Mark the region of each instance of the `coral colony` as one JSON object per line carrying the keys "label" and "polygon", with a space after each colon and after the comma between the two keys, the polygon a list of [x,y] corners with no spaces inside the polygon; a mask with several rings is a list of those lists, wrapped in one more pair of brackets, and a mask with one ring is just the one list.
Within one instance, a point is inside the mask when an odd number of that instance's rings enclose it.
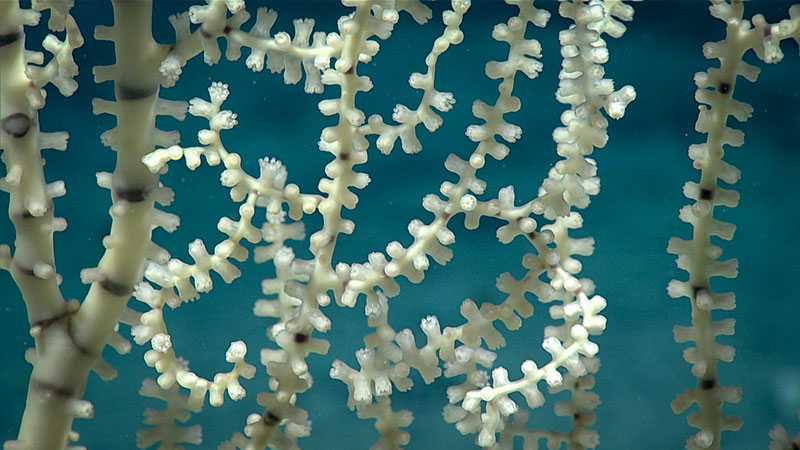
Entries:
{"label": "coral colony", "polygon": [[[5,171],[0,186],[7,200],[13,240],[0,245],[0,267],[17,286],[26,309],[34,345],[24,356],[32,368],[20,426],[4,443],[5,450],[83,448],[73,420],[94,417],[90,371],[109,381],[118,371],[100,356],[107,345],[122,354],[132,351],[129,337],[146,350],[137,386],[124,388],[167,403],[165,409],[144,408],[144,425],[117,448],[178,448],[190,444],[213,448],[192,418],[231,400],[257,399],[219,449],[299,448],[321,420],[336,420],[336,416],[312,420],[303,400],[320,377],[339,380],[339,415],[348,408],[377,429],[373,449],[430,448],[407,431],[415,416],[395,404],[398,393],[433,383],[445,386],[425,406],[443,409],[442,419],[482,448],[539,447],[581,449],[598,447],[595,376],[600,369],[597,338],[607,327],[606,300],[583,274],[580,258],[593,254],[595,241],[582,233],[582,212],[601,190],[593,150],[608,146],[608,119],[621,119],[638,94],[630,84],[617,88],[604,70],[610,55],[606,40],[625,41],[626,24],[634,19],[633,5],[617,0],[573,0],[556,3],[510,0],[494,6],[509,15],[484,37],[506,53],[500,60],[486,59],[478,73],[497,88],[492,97],[457,99],[472,106],[473,122],[444,161],[448,179],[421,200],[424,210],[406,226],[411,236],[371,250],[365,260],[343,260],[336,245],[359,228],[353,218],[372,181],[365,162],[392,152],[419,153],[457,100],[438,72],[451,49],[469,43],[462,24],[478,6],[464,0],[436,6],[438,16],[421,0],[342,0],[343,12],[333,28],[321,30],[313,19],[295,18],[293,32],[274,31],[278,13],[253,0],[209,0],[168,17],[175,34],[167,41],[154,39],[152,1],[114,1],[90,6],[114,13],[91,33],[73,14],[73,0],[35,0],[25,9],[18,0],[0,1],[0,146]],[[734,294],[712,288],[712,277],[737,277],[737,259],[722,259],[718,240],[732,240],[735,226],[719,219],[719,208],[737,206],[740,193],[728,187],[739,180],[740,170],[722,159],[725,148],[743,145],[744,132],[728,126],[729,115],[741,123],[754,115],[752,106],[733,98],[739,76],[754,83],[761,69],[742,60],[745,54],[769,64],[783,60],[782,42],[800,41],[800,5],[789,8],[784,19],[771,24],[762,15],[747,16],[739,0],[711,0],[708,9],[725,37],[702,48],[714,66],[694,76],[699,113],[695,129],[706,137],[688,150],[699,179],[685,183],[680,219],[692,226],[691,236],[672,237],[667,248],[688,276],[669,282],[668,295],[691,300],[691,325],[674,327],[675,341],[692,343],[683,353],[697,382],[671,403],[678,415],[690,408],[688,449],[717,449],[743,425],[741,417],[723,412],[743,396],[740,388],[719,383],[718,361],[731,362],[734,348],[716,341],[717,335],[734,335]],[[97,266],[81,270],[82,299],[67,299],[54,233],[65,230],[68,222],[54,213],[66,189],[56,167],[46,166],[41,150],[68,150],[81,144],[47,123],[50,97],[74,95],[79,65],[99,86],[114,87],[92,101],[93,113],[116,121],[100,138],[117,158],[112,172],[82,173],[107,191],[95,204],[110,201],[110,220]],[[315,187],[299,187],[284,162],[269,156],[250,163],[250,153],[225,143],[240,119],[225,103],[241,85],[219,81],[216,72],[190,102],[168,99],[189,75],[193,58],[217,68],[224,49],[227,60],[241,59],[250,71],[280,73],[293,95],[316,94],[317,113],[329,120],[317,136],[302,136],[325,154],[326,162]],[[400,292],[432,281],[425,272],[452,259],[455,238],[468,241],[479,224],[503,244],[522,243],[528,248],[513,273],[497,273],[494,301],[459,300],[462,320],[446,324]],[[527,175],[528,182],[540,184],[537,194],[521,199],[520,187],[496,185],[489,191],[483,173],[515,151],[525,119],[520,85],[543,71],[538,33],[557,34],[562,61],[555,98],[565,106],[552,136],[559,159],[546,173]],[[194,369],[178,352],[183,335],[169,332],[178,308],[213,295],[212,290],[252,271],[262,280],[263,298],[247,303],[268,325],[248,334],[233,324],[233,333],[262,339],[232,341],[213,376]],[[168,184],[167,170],[186,170],[213,170],[237,208],[216,217],[217,243],[188,239],[188,258],[171,257],[182,249],[159,245],[160,230],[175,231],[180,219],[168,209],[174,198],[188,193]],[[382,78],[369,76],[369,69],[400,21],[438,26],[435,37],[413,44],[431,50],[404,75],[417,95],[414,105],[397,104],[391,115],[361,106],[367,92],[381,88]],[[513,370],[498,364],[498,354],[533,312],[536,301],[545,303],[553,324],[544,328],[543,360],[520,359]],[[362,348],[351,358],[326,337],[330,329],[366,322]],[[74,57],[88,34],[115,52],[110,64],[84,68]],[[555,412],[570,424],[559,431],[541,427],[531,415],[557,393]],[[419,307],[419,328],[394,330],[391,311]],[[771,450],[798,448],[800,441],[778,424],[769,433]],[[208,124],[181,137],[160,115],[184,121],[188,114]],[[270,379],[254,385],[257,358],[247,351],[267,341],[258,361]],[[316,372],[314,359],[336,350],[338,359]],[[526,331],[526,339],[539,343],[541,331]],[[309,3],[298,8],[304,17],[316,14]],[[40,42],[32,37],[44,27],[52,31]],[[556,10],[563,28],[547,24]],[[330,443],[328,448],[351,448],[344,441]],[[409,63],[397,57],[395,72]]]}

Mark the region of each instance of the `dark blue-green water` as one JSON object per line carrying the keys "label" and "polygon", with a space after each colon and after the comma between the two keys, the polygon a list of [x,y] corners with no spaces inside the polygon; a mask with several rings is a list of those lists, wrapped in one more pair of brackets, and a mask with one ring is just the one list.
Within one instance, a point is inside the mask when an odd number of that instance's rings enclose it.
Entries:
{"label": "dark blue-green water", "polygon": [[[724,24],[708,15],[706,1],[636,3],[636,16],[622,40],[609,39],[611,58],[605,69],[616,85],[634,84],[638,96],[622,120],[611,123],[609,144],[595,153],[603,188],[584,214],[585,226],[574,235],[595,237],[595,255],[583,258],[583,275],[592,278],[607,301],[608,330],[597,339],[602,363],[595,390],[600,396],[597,425],[602,449],[679,449],[694,430],[670,411],[669,401],[696,382],[672,337],[672,326],[690,324],[689,301],[669,299],[664,288],[671,278],[686,279],[665,250],[670,236],[690,237],[691,228],[678,220],[683,182],[699,177],[687,156],[688,145],[705,141],[694,129],[697,112],[693,74],[715,64],[702,58],[702,43],[723,38]],[[755,85],[739,78],[734,97],[754,105],[754,117],[744,125],[728,124],[746,132],[745,146],[729,149],[725,159],[742,170],[740,206],[720,209],[719,217],[738,226],[734,241],[722,243],[725,256],[739,258],[739,277],[715,284],[719,291],[736,291],[737,309],[714,317],[736,317],[736,335],[719,340],[736,348],[735,362],[720,364],[720,382],[742,386],[743,400],[724,409],[745,419],[741,432],[723,434],[725,449],[765,449],[768,430],[778,422],[797,434],[800,402],[800,349],[797,328],[800,310],[797,282],[800,221],[800,71],[797,43],[785,42],[785,62],[767,67],[749,54],[746,59],[764,69]],[[444,116],[444,126],[433,135],[419,128],[423,152],[407,156],[398,148],[388,157],[370,148],[370,163],[360,167],[373,181],[361,192],[357,210],[344,215],[357,223],[354,235],[341,237],[335,260],[360,263],[391,241],[412,242],[405,228],[412,218],[431,218],[420,206],[423,195],[437,192],[441,181],[455,179],[442,165],[449,152],[467,158],[474,145],[464,137],[464,127],[477,121],[469,113],[473,99],[495,102],[497,83],[483,76],[484,62],[504,58],[507,46],[489,39],[492,28],[516,10],[496,1],[476,3],[464,19],[465,40],[442,56],[435,87],[455,93],[456,107]],[[69,195],[56,201],[56,215],[67,218],[69,229],[56,235],[57,262],[65,298],[83,298],[87,288],[79,283],[79,270],[96,265],[110,221],[108,191],[96,187],[94,172],[113,170],[114,153],[101,145],[99,135],[114,124],[112,117],[91,114],[91,98],[113,96],[112,84],[94,85],[90,67],[114,62],[112,45],[91,39],[93,25],[112,23],[110,3],[79,0],[74,13],[88,42],[74,54],[80,68],[78,93],[66,100],[48,86],[47,107],[40,114],[42,131],[70,131],[68,152],[45,152],[47,181],[65,179]],[[239,114],[239,126],[223,134],[225,147],[242,155],[246,171],[256,175],[258,157],[279,157],[303,192],[315,192],[329,155],[317,150],[320,130],[334,121],[319,114],[317,101],[338,95],[330,86],[323,95],[304,95],[302,85],[284,86],[281,75],[249,72],[242,60],[209,67],[195,57],[175,88],[161,90],[167,99],[206,98],[210,81],[229,82],[231,94],[225,106]],[[518,241],[503,247],[493,236],[500,223],[485,219],[478,231],[466,231],[459,216],[450,222],[456,235],[453,260],[445,268],[434,264],[421,286],[402,281],[403,292],[391,302],[391,322],[396,331],[411,326],[422,346],[419,319],[435,313],[444,326],[462,324],[458,311],[463,298],[499,302],[503,299],[493,283],[501,272],[522,275],[521,256],[533,250]],[[488,183],[486,199],[513,183],[519,203],[532,198],[557,157],[551,135],[563,108],[554,98],[560,62],[557,32],[568,24],[557,15],[555,2],[536,2],[555,15],[546,28],[528,32],[544,46],[544,71],[533,81],[518,74],[515,94],[522,100],[522,110],[506,118],[524,129],[505,161],[490,160],[480,174]],[[247,339],[249,362],[258,366],[258,349],[269,344],[264,334],[269,322],[251,315],[253,301],[261,297],[260,280],[273,274],[267,265],[245,264],[243,277],[227,286],[216,276],[213,292],[167,315],[175,347],[203,377],[228,368],[223,355],[232,340]],[[362,421],[346,408],[346,386],[327,377],[334,357],[356,367],[355,354],[367,329],[362,300],[355,309],[325,308],[333,323],[330,354],[308,358],[316,386],[297,400],[313,421],[312,436],[299,441],[307,449],[366,449],[378,437],[371,421]],[[135,394],[143,378],[157,375],[142,362],[143,348],[136,346],[131,355],[119,356],[109,349],[104,356],[121,374],[109,383],[91,374],[86,396],[95,405],[95,419],[74,422],[82,443],[92,449],[132,449],[145,406],[162,406]],[[390,41],[381,42],[381,52],[358,72],[371,77],[375,89],[356,98],[367,116],[378,112],[388,119],[396,102],[414,107],[420,95],[405,83],[411,72],[422,71],[432,38],[442,31],[443,2],[436,2],[434,20],[421,27],[403,13]],[[218,182],[220,169],[203,166],[193,173],[176,162],[162,181],[178,193],[169,211],[181,215],[181,227],[171,236],[157,230],[153,239],[179,258],[187,259],[186,243],[201,236],[210,249],[224,237],[215,228],[221,214],[237,219],[236,206]],[[0,274],[0,321],[3,344],[0,348],[0,441],[15,437],[24,404],[29,368],[22,355],[31,344],[24,305],[7,272]],[[415,390],[393,395],[393,407],[414,410],[410,449],[471,449],[473,436],[463,437],[440,417],[450,379],[426,387],[414,373]],[[247,413],[263,411],[255,402],[255,393],[266,389],[267,375],[261,365],[255,379],[243,382],[250,396],[215,409],[207,405],[193,422],[202,423],[206,449],[242,430]],[[518,379],[522,360],[533,358],[541,365],[548,360],[540,345],[549,307],[536,303],[534,315],[520,330],[506,334],[509,344],[497,358]],[[332,2],[267,2],[280,13],[274,30],[292,31],[293,18],[317,16],[316,30],[332,31],[344,8]],[[157,1],[153,34],[163,43],[175,39],[166,15],[188,8],[183,2]],[[557,395],[531,414],[529,427],[567,430],[569,422],[552,414]],[[159,118],[161,129],[180,129],[183,145],[193,145],[205,121],[190,116],[184,123]],[[760,11],[772,22],[787,17],[788,2],[748,2],[747,15]],[[0,220],[0,243],[13,243],[13,229],[5,214]],[[30,32],[27,48],[38,51],[40,33]],[[310,234],[321,224],[316,216],[305,225]],[[297,254],[308,258],[307,243],[299,244]],[[0,209],[7,209],[8,196],[1,194]]]}

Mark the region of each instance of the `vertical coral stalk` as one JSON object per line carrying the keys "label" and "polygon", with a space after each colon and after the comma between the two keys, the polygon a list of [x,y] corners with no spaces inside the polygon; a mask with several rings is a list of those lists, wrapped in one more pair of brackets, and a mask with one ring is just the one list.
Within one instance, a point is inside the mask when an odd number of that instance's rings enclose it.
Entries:
{"label": "vertical coral stalk", "polygon": [[[42,226],[52,223],[52,196],[45,185],[37,137],[37,115],[25,92],[28,84],[37,85],[35,77],[45,72],[25,71],[23,23],[31,25],[15,2],[2,2],[2,16],[7,23],[17,18],[15,30],[3,23],[3,36],[10,36],[2,47],[3,71],[8,71],[9,77],[3,76],[3,104],[4,129],[10,137],[3,137],[4,158],[10,170],[20,172],[18,186],[12,186],[10,214],[17,230],[16,248],[11,271],[25,298],[36,346],[26,407],[17,441],[8,445],[26,449],[58,449],[66,447],[68,438],[75,439],[70,427],[74,417],[92,416],[92,404],[81,399],[90,369],[95,369],[104,378],[114,377],[115,371],[102,362],[100,356],[141,273],[152,227],[153,195],[159,179],[141,163],[141,157],[153,150],[159,135],[155,127],[156,103],[160,80],[158,65],[167,51],[153,40],[151,33],[151,2],[114,2],[115,27],[98,27],[97,36],[115,42],[117,64],[96,70],[97,81],[114,80],[117,101],[98,108],[117,115],[118,125],[104,136],[104,142],[117,152],[117,163],[111,182],[113,204],[111,233],[104,241],[107,250],[96,269],[88,271],[92,285],[80,308],[76,302],[64,302],[57,285],[53,258],[52,227]],[[67,14],[68,33],[75,21]]]}
{"label": "vertical coral stalk", "polygon": [[684,350],[684,359],[692,365],[692,373],[697,379],[697,387],[688,389],[674,400],[671,406],[675,413],[681,413],[696,403],[700,411],[690,413],[687,418],[688,424],[700,430],[686,441],[687,449],[720,449],[721,433],[726,430],[735,431],[741,427],[742,418],[722,413],[724,402],[735,403],[741,399],[741,389],[737,386],[720,385],[717,369],[718,361],[732,362],[735,352],[734,347],[716,342],[716,336],[734,334],[734,319],[713,320],[712,310],[731,310],[735,308],[735,296],[733,292],[723,293],[714,292],[710,283],[712,277],[736,278],[738,269],[737,259],[719,260],[723,250],[711,241],[712,235],[724,240],[732,240],[736,228],[734,224],[721,221],[713,217],[717,206],[736,207],[739,199],[738,191],[721,187],[717,180],[733,185],[740,177],[740,170],[722,160],[726,145],[740,147],[744,142],[744,132],[726,126],[730,115],[742,123],[751,117],[754,108],[733,98],[737,79],[740,75],[749,81],[755,82],[760,69],[743,61],[743,55],[752,48],[758,57],[768,63],[779,62],[783,56],[779,47],[781,40],[800,36],[800,7],[790,8],[790,19],[772,26],[760,15],[744,20],[742,1],[711,0],[710,14],[726,23],[726,36],[724,41],[706,43],[703,49],[706,59],[719,59],[720,66],[694,75],[697,88],[695,98],[701,105],[695,130],[708,135],[705,143],[690,146],[689,155],[695,168],[701,170],[700,183],[688,182],[684,185],[684,195],[694,202],[680,209],[680,219],[693,227],[692,240],[685,240],[675,237],[670,239],[667,251],[678,256],[676,265],[690,274],[688,281],[672,280],[668,287],[668,294],[674,298],[689,297],[692,310],[692,325],[688,327],[678,326],[674,328],[675,340],[680,343],[691,341],[697,346]]}
{"label": "vertical coral stalk", "polygon": [[26,410],[19,436],[24,448],[62,448],[66,443],[72,417],[70,408],[76,406],[72,389],[63,385],[61,381],[74,382],[82,392],[83,381],[56,377],[57,366],[51,365],[52,357],[62,354],[68,345],[67,332],[63,318],[68,314],[69,307],[59,289],[55,267],[52,232],[57,228],[53,213],[52,195],[49,196],[42,165],[38,110],[44,104],[34,105],[28,96],[30,88],[38,90],[26,74],[25,37],[23,26],[38,23],[38,14],[30,10],[22,10],[16,1],[2,1],[0,5],[0,110],[1,145],[7,174],[1,187],[10,193],[9,215],[16,231],[15,250],[8,269],[21,292],[26,305],[32,335],[36,343],[36,354],[28,392]]}
{"label": "vertical coral stalk", "polygon": [[116,167],[111,179],[111,192],[113,205],[110,211],[113,219],[110,235],[104,240],[106,251],[99,263],[90,289],[85,300],[75,316],[76,338],[95,354],[100,351],[131,294],[134,284],[141,280],[143,264],[150,238],[153,219],[154,193],[158,186],[158,175],[151,173],[141,161],[143,156],[153,151],[159,137],[159,131],[154,127],[160,80],[159,65],[166,54],[166,47],[156,43],[151,34],[152,6],[151,1],[141,2],[114,1],[114,27],[97,27],[96,38],[113,41],[115,47],[116,65],[94,68],[96,82],[114,81],[116,101],[99,111],[97,98],[95,102],[95,112],[109,112],[117,117],[117,126],[103,134],[103,142],[117,154]]}

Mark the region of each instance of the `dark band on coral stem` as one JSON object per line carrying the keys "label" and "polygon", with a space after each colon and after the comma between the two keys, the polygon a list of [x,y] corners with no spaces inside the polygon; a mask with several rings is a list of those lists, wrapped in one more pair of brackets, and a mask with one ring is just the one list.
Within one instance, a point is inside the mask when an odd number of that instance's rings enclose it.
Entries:
{"label": "dark band on coral stem", "polygon": [[131,286],[121,283],[116,282],[107,278],[105,278],[99,282],[101,287],[110,293],[116,296],[124,297],[129,296],[133,289]]}
{"label": "dark band on coral stem", "polygon": [[65,397],[69,398],[73,397],[73,392],[67,388],[56,386],[52,384],[32,379],[30,384],[33,389],[48,393],[50,395],[60,397]]}
{"label": "dark band on coral stem", "polygon": [[709,390],[715,387],[716,383],[715,379],[711,378],[713,379],[706,379],[700,380],[699,384],[701,389],[704,390]]}
{"label": "dark band on coral stem", "polygon": [[157,90],[157,87],[153,88],[145,89],[137,87],[118,85],[116,92],[116,96],[118,101],[127,100],[137,100],[148,97],[155,94]]}
{"label": "dark band on coral stem", "polygon": [[3,118],[0,122],[0,126],[1,130],[15,138],[20,138],[25,136],[31,127],[32,121],[28,116],[22,113],[15,113]]}
{"label": "dark band on coral stem", "polygon": [[132,203],[141,202],[145,200],[146,196],[146,190],[137,188],[133,189],[115,188],[113,192],[115,197],[120,200],[123,200]]}
{"label": "dark band on coral stem", "polygon": [[35,277],[35,274],[33,269],[32,268],[20,265],[16,259],[14,259],[13,262],[14,267],[21,273],[27,276],[34,277]]}
{"label": "dark band on coral stem", "polygon": [[0,34],[0,47],[2,47],[11,44],[15,42],[21,38],[21,33],[17,32],[13,32],[13,33],[4,34]]}
{"label": "dark band on coral stem", "polygon": [[267,411],[264,415],[262,419],[263,423],[268,426],[271,427],[276,425],[280,423],[281,419],[270,411]]}

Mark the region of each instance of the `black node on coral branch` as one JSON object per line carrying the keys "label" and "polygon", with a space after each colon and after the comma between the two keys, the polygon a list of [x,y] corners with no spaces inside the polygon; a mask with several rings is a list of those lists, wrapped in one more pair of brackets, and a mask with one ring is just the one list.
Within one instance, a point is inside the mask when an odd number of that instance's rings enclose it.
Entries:
{"label": "black node on coral branch", "polygon": [[26,135],[31,126],[32,122],[28,116],[22,113],[15,113],[8,116],[0,121],[0,126],[4,132],[16,138],[20,138]]}
{"label": "black node on coral branch", "polygon": [[148,97],[156,93],[157,87],[148,89],[144,89],[137,87],[128,86],[122,85],[118,85],[116,92],[116,96],[118,101],[127,100],[137,100]]}
{"label": "black node on coral branch", "polygon": [[14,32],[12,33],[4,34],[0,34],[0,47],[11,44],[11,43],[15,42],[20,39],[21,35],[22,34],[18,32]]}
{"label": "black node on coral branch", "polygon": [[36,275],[35,274],[32,268],[19,265],[15,259],[13,262],[14,267],[21,273],[27,276],[33,277]]}
{"label": "black node on coral branch", "polygon": [[279,417],[268,411],[267,411],[263,417],[262,420],[265,424],[266,425],[271,427],[276,425],[280,423],[281,419]]}
{"label": "black node on coral branch", "polygon": [[704,379],[699,381],[699,387],[703,390],[709,390],[715,387],[716,383],[716,381],[713,377],[712,379]]}
{"label": "black node on coral branch", "polygon": [[133,189],[115,188],[114,190],[114,194],[117,199],[123,200],[132,203],[144,201],[146,197],[145,190],[140,188]]}
{"label": "black node on coral branch", "polygon": [[116,282],[107,278],[105,278],[99,282],[101,287],[110,293],[116,296],[129,296],[133,289],[131,286],[124,284]]}
{"label": "black node on coral branch", "polygon": [[30,384],[32,388],[44,392],[46,392],[53,396],[62,397],[73,397],[73,392],[66,388],[58,386],[48,383],[37,380],[32,379]]}

